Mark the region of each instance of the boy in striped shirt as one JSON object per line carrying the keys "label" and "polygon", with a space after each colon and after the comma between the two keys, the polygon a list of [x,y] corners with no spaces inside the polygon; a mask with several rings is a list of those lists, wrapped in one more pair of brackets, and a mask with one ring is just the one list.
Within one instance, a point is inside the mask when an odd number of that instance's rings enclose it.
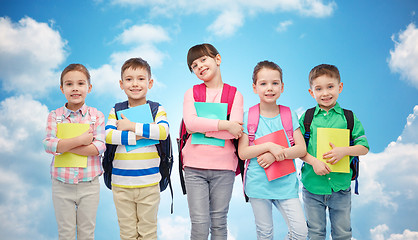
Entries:
{"label": "boy in striped shirt", "polygon": [[[152,145],[134,149],[128,152],[125,145],[136,145],[136,140],[143,138],[158,140],[163,140],[167,138],[169,131],[169,126],[164,108],[160,104],[154,123],[140,123],[132,122],[121,113],[121,119],[116,118],[115,108],[111,109],[106,127],[106,143],[111,144],[118,145],[115,154],[113,162],[112,179],[112,187],[113,197],[116,208],[120,230],[120,236],[122,240],[129,239],[157,239],[157,216],[160,199],[160,195],[159,182],[161,178],[159,171],[160,158],[156,146]],[[124,91],[128,98],[128,107],[130,108],[142,105],[147,103],[146,95],[148,90],[153,87],[153,81],[149,64],[144,60],[140,58],[131,58],[124,63],[121,69],[121,74],[120,87]]]}

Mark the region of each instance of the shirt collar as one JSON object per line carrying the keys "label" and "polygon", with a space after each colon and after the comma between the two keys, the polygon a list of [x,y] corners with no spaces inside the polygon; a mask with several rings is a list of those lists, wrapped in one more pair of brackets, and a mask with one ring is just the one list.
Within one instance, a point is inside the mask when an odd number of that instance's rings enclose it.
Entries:
{"label": "shirt collar", "polygon": [[83,117],[87,112],[88,108],[85,103],[81,108],[75,111],[73,111],[71,110],[66,107],[66,105],[64,105],[64,114],[65,118],[68,118],[72,112],[74,112],[74,115],[78,114],[76,113],[81,113]]}
{"label": "shirt collar", "polygon": [[[338,102],[336,102],[336,105],[328,111],[331,112],[329,111],[333,111],[339,114],[343,114],[343,110],[340,106]],[[317,105],[315,110],[314,115],[316,115],[320,113],[320,112],[324,112],[326,111],[322,109],[318,106],[320,105]]]}

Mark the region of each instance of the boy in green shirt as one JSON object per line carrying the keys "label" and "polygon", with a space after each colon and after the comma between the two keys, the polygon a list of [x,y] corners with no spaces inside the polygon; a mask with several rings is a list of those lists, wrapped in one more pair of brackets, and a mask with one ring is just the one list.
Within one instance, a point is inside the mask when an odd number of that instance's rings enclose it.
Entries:
{"label": "boy in green shirt", "polygon": [[[306,156],[301,158],[305,163],[302,169],[303,197],[308,227],[308,235],[309,239],[317,240],[326,238],[326,209],[328,208],[331,225],[331,234],[333,240],[344,239],[351,239],[352,235],[350,214],[351,210],[351,173],[346,173],[332,172],[327,164],[317,159],[317,128],[330,128],[347,129],[347,122],[343,110],[337,102],[338,96],[342,92],[343,86],[338,69],[332,65],[322,64],[313,68],[309,75],[309,79],[310,87],[309,92],[318,104],[315,109],[314,114],[310,128],[311,133]],[[332,149],[322,156],[328,163],[335,164],[345,156],[358,156],[367,154],[369,149],[368,142],[362,124],[354,114],[354,125],[352,133],[352,138],[354,142],[353,146],[345,147],[337,147],[332,143],[330,143]],[[300,131],[305,135],[304,121],[306,112],[300,117]]]}

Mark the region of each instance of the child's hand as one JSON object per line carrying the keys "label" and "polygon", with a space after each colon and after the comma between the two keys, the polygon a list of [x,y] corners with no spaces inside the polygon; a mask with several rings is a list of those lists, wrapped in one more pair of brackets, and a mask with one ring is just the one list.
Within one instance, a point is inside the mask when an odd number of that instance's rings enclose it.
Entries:
{"label": "child's hand", "polygon": [[320,176],[325,175],[331,172],[331,170],[327,164],[315,158],[315,161],[313,161],[312,166],[314,170],[315,173]]}
{"label": "child's hand", "polygon": [[276,159],[273,154],[269,153],[271,152],[266,152],[257,157],[257,161],[260,166],[264,168],[268,168]]}
{"label": "child's hand", "polygon": [[144,137],[136,135],[136,140],[145,139]]}
{"label": "child's hand", "polygon": [[132,122],[122,114],[121,115],[121,119],[117,121],[116,122],[117,130],[124,131],[130,131],[135,132],[136,123]]}
{"label": "child's hand", "polygon": [[91,126],[90,126],[89,130],[88,130],[79,136],[78,137],[78,141],[79,141],[81,145],[87,145],[91,144],[94,138],[93,134],[93,130]]}
{"label": "child's hand", "polygon": [[273,143],[269,143],[271,144],[269,148],[269,150],[273,155],[277,161],[281,161],[285,159],[286,159],[285,150],[284,152],[284,147]]}
{"label": "child's hand", "polygon": [[333,164],[335,164],[345,156],[347,155],[346,152],[346,148],[344,147],[337,147],[332,143],[331,142],[329,143],[332,149],[332,150],[323,154],[323,158],[326,159],[328,159],[327,162]]}
{"label": "child's hand", "polygon": [[233,135],[235,139],[237,139],[241,137],[243,133],[243,122],[233,121],[228,121],[229,123],[228,132],[232,134]]}

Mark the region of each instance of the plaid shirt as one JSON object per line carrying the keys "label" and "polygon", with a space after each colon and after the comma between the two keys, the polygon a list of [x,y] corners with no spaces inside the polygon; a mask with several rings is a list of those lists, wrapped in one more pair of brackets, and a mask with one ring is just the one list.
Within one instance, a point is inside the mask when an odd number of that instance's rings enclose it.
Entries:
{"label": "plaid shirt", "polygon": [[[53,157],[50,169],[51,175],[54,178],[65,183],[76,184],[80,182],[89,181],[102,174],[101,155],[105,150],[105,126],[103,113],[91,107],[83,106],[75,112],[68,109],[64,106],[63,109],[64,114],[62,117],[62,123],[92,123],[91,118],[91,112],[96,111],[96,122],[93,128],[93,133],[94,139],[92,143],[97,149],[100,155],[94,156],[89,156],[87,159],[87,168],[54,167],[54,163],[55,157]],[[60,155],[57,152],[57,146],[60,139],[57,138],[57,127],[56,112],[58,109],[54,111],[51,111],[48,117],[46,131],[46,136],[43,142],[46,152],[54,155]]]}

